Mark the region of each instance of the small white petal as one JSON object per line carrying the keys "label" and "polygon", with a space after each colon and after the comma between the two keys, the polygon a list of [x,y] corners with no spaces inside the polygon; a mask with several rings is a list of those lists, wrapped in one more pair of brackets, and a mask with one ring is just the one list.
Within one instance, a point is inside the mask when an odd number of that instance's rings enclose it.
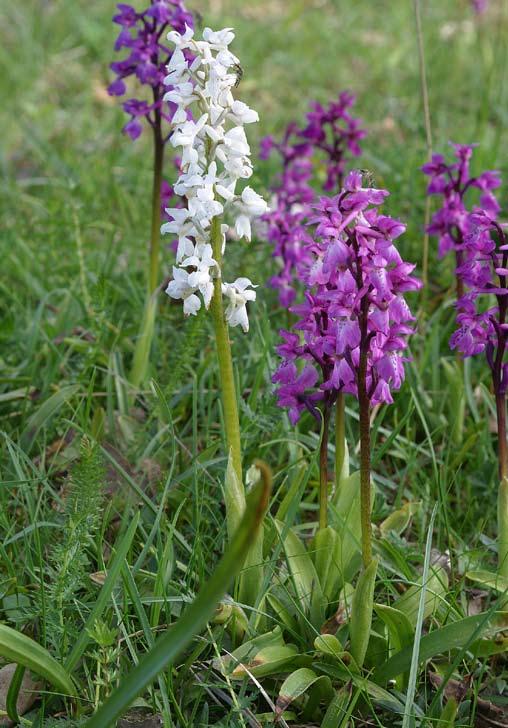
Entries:
{"label": "small white petal", "polygon": [[192,294],[184,299],[183,307],[184,315],[196,315],[201,307],[201,302],[198,296],[194,294]]}
{"label": "small white petal", "polygon": [[251,239],[251,227],[250,220],[248,216],[242,214],[237,217],[235,225],[235,229],[237,234],[239,238],[245,237],[250,243]]}

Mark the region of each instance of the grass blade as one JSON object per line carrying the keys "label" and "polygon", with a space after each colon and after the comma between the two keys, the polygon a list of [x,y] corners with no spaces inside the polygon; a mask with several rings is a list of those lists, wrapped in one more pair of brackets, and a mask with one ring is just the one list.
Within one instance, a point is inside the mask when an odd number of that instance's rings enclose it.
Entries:
{"label": "grass blade", "polygon": [[[474,639],[480,636],[483,627],[488,625],[490,613],[481,614],[463,618],[433,631],[421,638],[419,653],[419,663],[454,649],[462,649],[471,644]],[[397,653],[376,670],[376,677],[383,681],[391,680],[408,669],[411,665],[413,650],[410,646]]]}
{"label": "grass blade", "polygon": [[249,497],[245,513],[237,532],[208,582],[204,585],[196,599],[183,614],[181,618],[157,641],[152,649],[127,676],[98,712],[87,721],[86,728],[104,728],[114,723],[134,700],[157,676],[162,670],[176,658],[208,620],[213,613],[218,602],[241,567],[249,549],[262,523],[268,503],[271,486],[271,475],[267,466],[261,463],[256,463],[262,472],[262,480]]}
{"label": "grass blade", "polygon": [[26,666],[18,664],[15,671],[9,686],[6,699],[6,711],[9,718],[15,723],[19,723],[20,721],[17,710],[17,704],[19,693],[21,689],[26,669]]}
{"label": "grass blade", "polygon": [[73,384],[63,387],[44,401],[38,409],[30,418],[20,438],[21,447],[28,453],[40,429],[50,418],[80,390],[80,385]]}
{"label": "grass blade", "polygon": [[81,657],[85,649],[91,638],[90,637],[87,628],[92,627],[96,620],[100,617],[110,598],[113,589],[117,581],[124,564],[124,562],[134,537],[138,525],[139,517],[139,513],[136,513],[120,543],[113,559],[107,571],[107,577],[94,605],[82,630],[74,646],[66,660],[65,665],[69,671],[73,669]]}
{"label": "grass blade", "polygon": [[422,586],[420,594],[419,605],[415,629],[415,632],[409,677],[402,728],[410,728],[412,722],[414,718],[412,711],[414,700],[419,663],[420,646],[425,609],[425,598],[430,562],[434,521],[437,513],[437,504],[435,504],[433,510],[430,521],[427,535],[422,580]]}

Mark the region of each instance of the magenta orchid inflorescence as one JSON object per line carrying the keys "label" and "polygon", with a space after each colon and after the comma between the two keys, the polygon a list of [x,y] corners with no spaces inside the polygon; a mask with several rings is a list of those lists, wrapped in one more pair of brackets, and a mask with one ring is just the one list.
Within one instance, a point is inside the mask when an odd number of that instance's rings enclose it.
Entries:
{"label": "magenta orchid inflorescence", "polygon": [[476,14],[480,15],[486,12],[488,8],[489,2],[489,0],[471,0],[471,4],[473,9]]}
{"label": "magenta orchid inflorescence", "polygon": [[166,75],[166,67],[174,50],[166,41],[167,31],[172,29],[184,33],[186,25],[193,28],[193,15],[186,9],[182,0],[152,0],[149,6],[142,12],[138,12],[130,5],[121,3],[116,6],[118,11],[112,20],[122,28],[115,43],[115,51],[127,50],[128,54],[125,59],[113,62],[110,67],[117,77],[109,86],[108,91],[111,96],[124,96],[127,91],[126,78],[134,76],[140,84],[150,87],[151,91],[149,99],[130,98],[123,103],[123,109],[131,117],[122,130],[133,140],[137,139],[143,131],[143,118],[153,127],[161,119],[170,122],[175,108],[171,109],[163,104],[163,95],[167,90],[163,82]]}
{"label": "magenta orchid inflorescence", "polygon": [[464,240],[465,260],[459,271],[467,288],[465,295],[457,303],[457,318],[458,328],[451,337],[450,346],[458,350],[466,357],[485,352],[487,360],[492,372],[495,393],[505,395],[508,387],[508,363],[503,362],[508,335],[507,311],[508,307],[508,242],[503,227],[492,218],[487,210],[477,209],[469,218],[470,231]]}
{"label": "magenta orchid inflorescence", "polygon": [[439,195],[442,199],[442,204],[433,217],[427,231],[438,238],[438,253],[442,257],[452,250],[456,255],[457,298],[461,298],[464,292],[461,271],[462,265],[469,253],[469,248],[464,245],[464,240],[472,230],[470,219],[471,208],[468,206],[466,197],[469,190],[476,187],[480,192],[480,206],[491,218],[495,218],[499,210],[499,206],[493,192],[500,184],[498,172],[488,170],[474,177],[470,172],[470,163],[475,145],[463,145],[453,144],[456,161],[448,164],[442,154],[434,154],[430,162],[422,166],[422,170],[430,179],[427,191],[429,195]]}
{"label": "magenta orchid inflorescence", "polygon": [[381,214],[378,209],[388,195],[388,191],[362,186],[362,174],[354,170],[348,176],[340,194],[332,198],[322,198],[313,206],[314,214],[308,223],[316,228],[308,249],[313,262],[306,275],[305,303],[291,308],[300,317],[294,328],[302,332],[302,336],[288,331],[280,331],[284,342],[277,349],[283,361],[272,380],[277,384],[278,405],[288,408],[291,422],[295,424],[304,408],[319,417],[317,405],[320,401],[325,408],[331,406],[340,392],[359,396],[359,388],[364,387],[371,405],[392,402],[392,391],[400,387],[404,379],[404,365],[409,336],[413,331],[411,323],[414,319],[404,297],[405,292],[417,290],[421,284],[411,274],[415,266],[403,261],[393,242],[405,231],[405,225],[397,220]]}
{"label": "magenta orchid inflorescence", "polygon": [[273,190],[274,198],[271,211],[265,218],[268,225],[268,238],[274,249],[273,254],[282,264],[281,270],[270,279],[270,285],[278,291],[281,305],[288,307],[294,301],[296,294],[295,284],[305,274],[309,261],[306,241],[308,234],[306,222],[310,212],[310,204],[316,200],[316,193],[310,183],[324,157],[326,176],[321,188],[326,191],[339,191],[349,161],[361,154],[360,142],[366,135],[359,119],[352,116],[350,110],[356,98],[348,92],[342,92],[336,102],[332,102],[326,107],[313,101],[311,110],[307,115],[307,123],[301,128],[294,122],[288,125],[281,143],[276,143],[271,136],[264,138],[261,143],[261,158],[267,159],[273,150],[278,152],[282,160],[283,169],[279,181]]}
{"label": "magenta orchid inflorescence", "polygon": [[280,261],[282,268],[269,280],[270,286],[278,290],[281,306],[288,307],[292,304],[296,296],[295,281],[299,276],[300,270],[308,267],[310,259],[305,242],[308,236],[306,222],[311,204],[315,199],[315,193],[310,184],[313,171],[311,145],[305,141],[296,143],[291,139],[299,133],[298,127],[293,122],[287,128],[281,143],[275,143],[271,137],[264,138],[261,144],[261,158],[266,159],[272,150],[276,149],[282,160],[282,170],[279,182],[273,191],[274,197],[271,210],[263,217],[268,227],[267,234],[268,240],[274,247],[273,255]]}

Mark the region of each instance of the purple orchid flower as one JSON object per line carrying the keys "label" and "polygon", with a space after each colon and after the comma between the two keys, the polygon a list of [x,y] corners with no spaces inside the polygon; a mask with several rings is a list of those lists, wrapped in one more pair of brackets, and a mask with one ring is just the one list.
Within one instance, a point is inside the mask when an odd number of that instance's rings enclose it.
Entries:
{"label": "purple orchid flower", "polygon": [[124,96],[127,91],[126,79],[133,76],[141,85],[150,87],[150,101],[131,99],[123,104],[123,108],[131,118],[122,129],[133,141],[141,135],[143,128],[142,119],[155,129],[161,125],[162,120],[169,122],[172,116],[170,108],[166,111],[163,105],[162,98],[167,89],[163,83],[167,66],[173,52],[165,43],[166,30],[173,29],[184,33],[186,25],[193,27],[193,18],[191,12],[187,11],[182,0],[152,0],[151,4],[143,12],[138,12],[130,5],[121,3],[117,5],[118,11],[113,20],[121,28],[115,44],[115,51],[127,50],[128,54],[125,59],[113,62],[110,67],[117,77],[107,88],[111,96]]}
{"label": "purple orchid flower", "polygon": [[489,213],[492,218],[496,217],[500,209],[492,190],[498,188],[500,183],[498,171],[486,171],[475,177],[470,174],[470,163],[475,145],[463,145],[453,144],[456,162],[447,163],[442,154],[434,154],[430,162],[422,166],[422,171],[431,178],[427,189],[428,195],[439,195],[442,199],[442,204],[433,217],[427,231],[438,238],[438,252],[441,257],[453,251],[456,258],[456,292],[457,300],[464,296],[464,285],[460,271],[470,248],[463,245],[465,237],[472,232],[470,217],[471,208],[467,206],[468,191],[473,188],[480,189],[480,207]]}
{"label": "purple orchid flower", "polygon": [[310,183],[316,171],[318,158],[324,157],[326,166],[326,178],[323,184],[323,190],[340,189],[349,159],[361,155],[360,141],[367,135],[360,122],[348,112],[355,100],[352,94],[345,92],[340,95],[338,100],[325,107],[315,102],[311,104],[311,110],[307,115],[307,124],[300,129],[295,122],[289,123],[281,143],[276,143],[272,137],[265,137],[261,143],[261,159],[267,159],[274,150],[281,156],[283,167],[279,182],[274,189],[274,199],[271,205],[271,211],[264,218],[268,226],[267,237],[274,247],[273,256],[282,264],[279,272],[270,279],[269,285],[279,291],[279,300],[282,306],[289,307],[295,300],[297,282],[301,280],[309,265],[307,220],[310,213],[310,206],[316,199],[316,194]]}
{"label": "purple orchid flower", "polygon": [[369,565],[371,558],[370,491],[370,410],[373,405],[393,402],[392,392],[400,388],[404,380],[409,336],[413,333],[413,318],[404,294],[418,289],[422,283],[411,275],[415,266],[403,261],[394,242],[405,230],[404,223],[380,213],[378,209],[388,195],[388,191],[362,186],[362,174],[354,170],[347,176],[341,193],[333,198],[322,198],[312,206],[313,214],[307,222],[314,229],[305,250],[311,262],[305,275],[305,302],[290,308],[299,317],[293,331],[280,331],[283,342],[277,349],[283,361],[272,380],[277,384],[278,405],[289,410],[290,421],[294,424],[307,408],[322,424],[320,454],[320,528],[327,524],[327,451],[330,416],[333,405],[347,393],[358,398],[360,408],[362,545],[364,564]]}

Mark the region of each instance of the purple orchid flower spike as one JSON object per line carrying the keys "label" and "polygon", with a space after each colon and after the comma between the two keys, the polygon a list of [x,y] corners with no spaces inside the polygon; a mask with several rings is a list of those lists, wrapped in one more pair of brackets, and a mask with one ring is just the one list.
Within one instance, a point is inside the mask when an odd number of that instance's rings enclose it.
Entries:
{"label": "purple orchid flower spike", "polygon": [[124,125],[123,132],[133,140],[137,139],[143,131],[143,119],[155,130],[159,128],[162,137],[161,121],[170,121],[172,117],[171,110],[165,110],[162,99],[166,89],[163,83],[166,72],[166,67],[172,55],[172,50],[165,42],[166,30],[173,29],[184,33],[186,25],[193,27],[193,18],[181,0],[152,0],[151,4],[143,12],[138,12],[130,5],[121,3],[117,5],[118,12],[114,15],[113,20],[121,29],[115,44],[115,51],[127,50],[128,54],[125,59],[113,62],[110,67],[117,77],[108,87],[109,95],[122,97],[127,93],[127,79],[132,76],[140,85],[149,87],[149,100],[131,98],[123,104],[124,111],[132,118]]}
{"label": "purple orchid flower spike", "polygon": [[305,275],[306,290],[304,303],[290,308],[299,318],[294,327],[301,335],[288,331],[281,331],[283,342],[277,349],[283,361],[273,380],[277,385],[278,405],[288,408],[291,422],[295,423],[306,408],[322,422],[321,456],[320,527],[326,526],[327,490],[326,456],[330,415],[334,403],[346,393],[358,398],[360,409],[363,552],[365,566],[371,558],[370,511],[370,411],[373,405],[393,402],[392,394],[404,381],[409,335],[413,333],[413,317],[405,299],[405,293],[419,289],[421,282],[411,275],[415,266],[403,261],[394,242],[405,230],[404,223],[380,213],[378,209],[388,195],[388,191],[362,186],[362,174],[354,170],[349,174],[339,195],[332,198],[321,198],[313,207],[313,214],[307,221],[314,230],[306,249],[312,262]]}
{"label": "purple orchid flower spike", "polygon": [[507,384],[507,365],[504,361],[508,336],[508,244],[505,231],[501,225],[491,218],[488,212],[478,210],[468,218],[471,229],[463,244],[466,260],[461,266],[459,272],[467,288],[464,295],[457,303],[457,321],[458,327],[450,339],[450,348],[459,350],[465,358],[484,352],[492,374],[493,388],[498,410],[499,456],[499,471],[501,477],[508,477],[508,453],[506,445],[505,403]]}
{"label": "purple orchid flower spike", "polygon": [[[123,102],[122,106],[129,119],[121,131],[133,141],[139,138],[146,128],[151,128],[153,140],[153,167],[152,212],[147,294],[142,322],[136,344],[130,377],[131,383],[136,390],[146,377],[156,312],[156,300],[153,294],[161,283],[159,266],[160,248],[160,235],[161,205],[166,209],[173,194],[173,188],[162,179],[165,146],[170,136],[170,124],[177,105],[164,101],[164,96],[168,89],[164,82],[167,75],[167,66],[174,53],[174,48],[166,43],[167,31],[171,30],[184,33],[187,27],[194,28],[193,17],[181,0],[151,0],[147,8],[139,12],[131,4],[119,3],[112,21],[121,27],[114,49],[127,55],[121,60],[111,63],[110,67],[116,77],[108,87],[109,95],[123,97],[128,93],[128,82],[134,82],[132,92],[137,89],[145,92],[142,97],[131,97]],[[184,58],[191,59],[190,55],[185,51]]]}
{"label": "purple orchid flower spike", "polygon": [[482,15],[487,11],[489,4],[489,0],[471,0],[471,5],[474,11],[478,15]]}
{"label": "purple orchid flower spike", "polygon": [[442,204],[433,217],[427,231],[438,238],[438,252],[441,257],[453,251],[456,258],[456,296],[458,300],[464,296],[464,286],[460,270],[470,249],[463,245],[465,237],[472,232],[469,215],[472,209],[467,206],[468,191],[473,188],[480,190],[480,206],[494,219],[499,211],[499,206],[493,192],[500,185],[499,174],[495,171],[486,171],[477,176],[472,176],[470,172],[470,163],[475,145],[464,145],[452,144],[455,154],[455,162],[447,163],[442,155],[434,154],[430,162],[422,166],[422,171],[431,178],[427,189],[428,195],[439,195],[442,199]]}
{"label": "purple orchid flower spike", "polygon": [[484,352],[491,374],[496,407],[498,442],[498,467],[500,482],[498,497],[498,553],[499,573],[508,579],[508,450],[506,424],[506,397],[508,386],[508,364],[505,360],[508,340],[508,241],[504,225],[499,224],[493,217],[493,210],[491,204],[484,208],[478,208],[468,217],[469,233],[465,236],[463,244],[464,260],[458,271],[466,287],[465,293],[457,302],[457,328],[450,340],[450,348],[459,350],[465,358]]}
{"label": "purple orchid flower spike", "polygon": [[268,227],[268,239],[274,247],[273,255],[281,265],[279,272],[270,279],[269,285],[279,291],[279,300],[282,306],[289,307],[295,300],[298,281],[302,280],[309,265],[307,220],[311,211],[310,207],[317,196],[309,181],[316,175],[318,158],[325,160],[326,176],[322,186],[324,191],[339,190],[348,164],[355,157],[361,154],[360,142],[367,135],[359,120],[351,115],[350,110],[356,98],[348,92],[343,92],[337,101],[324,107],[316,102],[312,103],[303,128],[299,128],[295,122],[289,123],[281,143],[276,143],[271,136],[264,138],[261,143],[261,158],[266,159],[276,150],[282,159],[282,171],[278,184],[273,188],[274,196],[270,213],[264,217]]}

